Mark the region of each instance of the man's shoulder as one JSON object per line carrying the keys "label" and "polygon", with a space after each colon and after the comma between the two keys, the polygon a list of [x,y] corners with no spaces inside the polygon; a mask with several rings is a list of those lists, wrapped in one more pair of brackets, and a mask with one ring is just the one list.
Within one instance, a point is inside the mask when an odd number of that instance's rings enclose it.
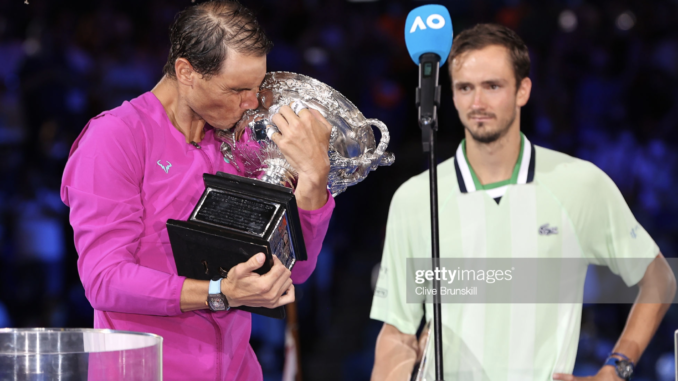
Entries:
{"label": "man's shoulder", "polygon": [[123,125],[130,129],[139,129],[144,127],[142,121],[152,118],[151,110],[157,106],[152,103],[153,99],[149,99],[155,96],[151,93],[147,92],[129,101],[125,101],[119,106],[101,113],[91,120],[97,125]]}
{"label": "man's shoulder", "polygon": [[592,163],[588,161],[574,157],[564,153],[535,145],[536,163],[536,175],[543,177],[561,178],[565,181],[573,180],[574,181],[587,181],[605,175],[604,172]]}
{"label": "man's shoulder", "polygon": [[151,93],[147,92],[129,101],[125,101],[119,106],[101,113],[90,120],[88,124],[81,133],[81,137],[76,143],[81,143],[96,141],[129,140],[143,140],[152,129],[148,129],[148,121],[153,119],[152,110],[157,107],[152,103],[153,99],[148,99],[155,96]]}
{"label": "man's shoulder", "polygon": [[140,152],[144,150],[145,141],[149,139],[148,121],[153,119],[148,111],[158,106],[152,104],[153,99],[148,99],[155,96],[148,92],[132,100],[123,102],[120,106],[103,112],[92,118],[81,132],[71,148],[70,156],[83,149],[91,154],[95,153],[101,150],[120,149],[126,152]]}
{"label": "man's shoulder", "polygon": [[607,174],[591,162],[568,155],[564,153],[541,147],[535,146],[536,161],[535,172],[535,181],[542,186],[546,186],[558,198],[565,197],[569,198],[583,196],[592,192],[598,192],[602,190],[601,186],[603,182],[611,182]]}
{"label": "man's shoulder", "polygon": [[[426,206],[423,210],[428,212],[429,208],[430,189],[429,178],[429,169],[423,172],[410,178],[400,186],[394,195],[392,205],[396,205],[402,207],[418,208],[422,205]],[[458,190],[455,168],[453,157],[437,165],[438,183],[438,194],[447,194],[451,191]]]}

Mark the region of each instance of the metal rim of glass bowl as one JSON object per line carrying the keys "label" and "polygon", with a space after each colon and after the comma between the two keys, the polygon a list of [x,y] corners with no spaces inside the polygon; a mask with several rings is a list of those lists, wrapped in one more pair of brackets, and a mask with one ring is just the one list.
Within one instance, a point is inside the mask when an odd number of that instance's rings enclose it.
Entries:
{"label": "metal rim of glass bowl", "polygon": [[[147,348],[159,345],[162,350],[163,337],[157,334],[141,332],[106,329],[84,328],[46,328],[0,328],[0,335],[7,333],[38,333],[43,332],[47,333],[51,332],[56,333],[62,332],[71,333],[82,333],[86,332],[93,333],[101,333],[128,334],[138,336],[143,336],[158,339],[160,340],[150,345],[142,346],[137,348],[129,349],[131,350]],[[0,352],[0,356],[5,356],[9,355],[13,356],[22,355],[37,355],[41,354],[45,355],[88,353],[92,353],[94,352],[72,351],[52,351],[48,352],[26,352],[4,353]],[[121,350],[100,350],[95,353],[110,352],[117,352]]]}

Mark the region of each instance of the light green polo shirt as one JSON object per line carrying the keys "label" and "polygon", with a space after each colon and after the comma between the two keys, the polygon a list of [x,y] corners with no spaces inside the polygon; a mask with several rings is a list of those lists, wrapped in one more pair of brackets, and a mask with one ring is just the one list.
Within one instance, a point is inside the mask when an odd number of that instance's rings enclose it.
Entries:
{"label": "light green polo shirt", "polygon": [[[658,247],[633,216],[617,187],[607,175],[591,163],[555,151],[533,146],[524,135],[521,140],[521,152],[511,179],[504,183],[481,186],[468,163],[461,143],[454,157],[438,165],[441,258],[586,258],[590,263],[607,266],[629,286],[636,284],[643,276],[646,268],[659,252]],[[580,329],[582,305],[577,303],[506,304],[442,304],[445,381],[551,380],[554,372],[571,373],[574,367]],[[423,303],[406,303],[406,286],[406,258],[431,258],[429,188],[428,172],[424,172],[403,184],[394,195],[389,212],[384,250],[370,317],[396,326],[402,333],[415,334],[424,315]],[[617,258],[646,258],[642,266],[624,266]],[[425,304],[426,319],[433,317],[432,304]],[[584,269],[578,278],[582,291],[586,273]]]}

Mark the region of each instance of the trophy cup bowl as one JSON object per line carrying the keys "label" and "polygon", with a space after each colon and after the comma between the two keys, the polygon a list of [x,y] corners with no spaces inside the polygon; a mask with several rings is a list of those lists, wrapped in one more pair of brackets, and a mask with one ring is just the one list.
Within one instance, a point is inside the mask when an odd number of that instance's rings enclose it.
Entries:
{"label": "trophy cup bowl", "polygon": [[[355,105],[335,89],[313,78],[299,74],[287,72],[269,72],[260,87],[258,108],[246,112],[233,130],[219,130],[216,135],[222,141],[221,152],[233,163],[236,156],[241,160],[244,168],[239,168],[247,177],[258,178],[266,182],[292,187],[296,185],[297,173],[287,162],[278,148],[269,137],[277,128],[271,119],[283,105],[295,103],[298,108],[306,108],[318,110],[332,126],[329,147],[330,170],[328,178],[328,187],[333,196],[342,193],[347,187],[358,183],[379,166],[390,166],[394,161],[393,153],[386,152],[390,137],[387,127],[379,120],[365,118]],[[377,144],[372,125],[380,131],[381,137]]]}

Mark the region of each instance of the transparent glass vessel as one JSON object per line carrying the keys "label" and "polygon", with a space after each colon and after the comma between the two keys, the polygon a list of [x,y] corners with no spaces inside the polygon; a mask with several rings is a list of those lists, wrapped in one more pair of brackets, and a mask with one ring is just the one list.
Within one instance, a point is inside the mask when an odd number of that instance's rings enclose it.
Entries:
{"label": "transparent glass vessel", "polygon": [[0,330],[0,380],[32,381],[55,380],[162,380],[162,337],[153,334],[99,329],[71,329],[49,328],[19,329],[5,328]]}

